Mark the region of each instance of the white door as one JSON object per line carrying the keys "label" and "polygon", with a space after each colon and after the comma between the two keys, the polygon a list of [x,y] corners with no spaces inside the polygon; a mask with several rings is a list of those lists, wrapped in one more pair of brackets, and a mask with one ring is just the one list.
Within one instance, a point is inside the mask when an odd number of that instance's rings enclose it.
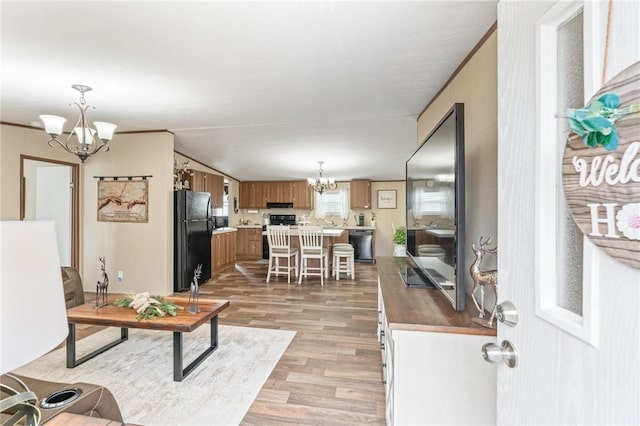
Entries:
{"label": "white door", "polygon": [[[499,424],[640,424],[640,271],[613,259],[576,233],[563,210],[558,161],[562,151],[554,146],[553,132],[561,142],[563,130],[555,117],[576,90],[583,92],[583,106],[601,86],[609,6],[609,1],[590,1],[584,3],[524,1],[501,1],[498,6],[498,155],[499,301],[510,300],[516,307],[520,318],[514,328],[498,323],[498,342],[510,341],[518,353],[518,365],[514,369],[497,363],[497,420]],[[606,81],[640,59],[640,1],[613,0],[610,20]],[[561,83],[545,78],[555,68]],[[561,46],[556,56],[548,43]],[[546,139],[539,136],[550,132],[552,136]],[[558,39],[548,36],[551,28]],[[585,49],[577,54],[579,44]],[[575,76],[577,68],[582,81]]]}
{"label": "white door", "polygon": [[36,172],[35,213],[35,220],[52,220],[55,222],[61,266],[71,266],[71,260],[72,214],[72,191],[71,184],[72,180],[71,171],[71,167],[62,165],[54,165],[56,166],[37,167]]}
{"label": "white door", "polygon": [[23,159],[23,181],[22,190],[24,195],[23,200],[24,220],[53,220],[56,224],[56,230],[61,266],[72,266],[73,240],[73,170],[71,165],[54,163],[42,160]]}

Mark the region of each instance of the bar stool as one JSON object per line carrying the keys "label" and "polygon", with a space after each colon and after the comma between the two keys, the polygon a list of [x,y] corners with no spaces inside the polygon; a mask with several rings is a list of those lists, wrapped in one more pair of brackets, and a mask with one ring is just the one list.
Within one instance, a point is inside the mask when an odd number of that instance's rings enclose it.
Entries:
{"label": "bar stool", "polygon": [[[268,225],[266,230],[269,247],[269,264],[266,282],[268,283],[272,274],[277,276],[286,274],[288,283],[290,283],[291,272],[295,272],[294,279],[298,274],[298,249],[291,247],[290,240],[290,226],[286,225]],[[287,262],[286,266],[280,264],[280,259],[286,259]],[[292,257],[294,260],[294,266],[291,265]]]}
{"label": "bar stool", "polygon": [[351,244],[343,243],[336,243],[333,247],[332,275],[339,281],[340,277],[340,273],[345,273],[349,276],[350,275],[352,280],[355,280],[354,249]]}
{"label": "bar stool", "polygon": [[445,255],[445,250],[441,246],[434,244],[423,244],[418,246],[418,257],[434,257],[444,261]]}
{"label": "bar stool", "polygon": [[[323,231],[322,227],[312,226],[304,226],[298,228],[299,242],[299,246],[301,257],[301,265],[298,284],[302,283],[302,278],[308,276],[320,276],[321,280],[321,285],[324,285],[324,278],[328,276],[328,250],[323,247]],[[308,266],[308,260],[318,261],[319,267]]]}

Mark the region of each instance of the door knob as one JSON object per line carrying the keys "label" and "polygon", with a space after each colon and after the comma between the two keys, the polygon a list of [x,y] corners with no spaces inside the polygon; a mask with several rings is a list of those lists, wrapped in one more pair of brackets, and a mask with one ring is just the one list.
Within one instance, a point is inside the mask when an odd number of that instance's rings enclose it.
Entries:
{"label": "door knob", "polygon": [[503,323],[511,327],[516,327],[518,320],[518,314],[516,310],[515,306],[512,302],[508,301],[504,301],[496,306],[496,315],[498,320]]}
{"label": "door knob", "polygon": [[497,363],[503,360],[507,366],[514,369],[518,363],[518,356],[517,352],[513,346],[509,341],[503,341],[500,347],[499,345],[492,343],[488,343],[482,346],[482,355],[485,361],[492,363]]}

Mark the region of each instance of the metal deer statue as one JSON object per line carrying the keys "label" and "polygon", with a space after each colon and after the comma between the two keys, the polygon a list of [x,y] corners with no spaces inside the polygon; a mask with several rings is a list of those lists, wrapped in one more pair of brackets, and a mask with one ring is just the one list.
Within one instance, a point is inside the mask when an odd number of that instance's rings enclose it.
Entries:
{"label": "metal deer statue", "polygon": [[109,282],[108,276],[106,272],[106,266],[105,257],[98,257],[101,264],[102,280],[97,282],[96,293],[96,298],[95,307],[97,308],[108,305],[107,291]]}
{"label": "metal deer statue", "polygon": [[201,276],[202,270],[202,264],[198,264],[194,272],[194,277],[192,282],[190,286],[191,292],[190,290],[189,303],[187,309],[188,312],[192,313],[196,313],[200,312],[198,299],[199,295],[199,289],[198,280]]}
{"label": "metal deer statue", "polygon": [[[476,258],[470,268],[470,274],[474,282],[473,288],[471,292],[472,299],[476,307],[479,311],[479,318],[483,321],[475,321],[486,327],[493,328],[493,322],[495,318],[497,305],[497,270],[480,271],[480,267],[484,254],[488,253],[497,256],[497,247],[488,247],[491,238],[489,237],[484,242],[481,235],[478,245],[472,243],[472,248]],[[489,320],[482,320],[484,317],[484,299],[486,286],[490,286],[492,289],[496,298],[496,303],[493,308]],[[480,289],[480,303],[478,303],[475,294],[478,289]]]}

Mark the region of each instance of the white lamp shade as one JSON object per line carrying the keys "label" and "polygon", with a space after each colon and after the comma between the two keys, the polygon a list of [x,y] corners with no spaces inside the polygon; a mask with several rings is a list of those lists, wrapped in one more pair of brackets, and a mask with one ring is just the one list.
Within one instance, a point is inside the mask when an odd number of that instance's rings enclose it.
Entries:
{"label": "white lamp shade", "polygon": [[114,132],[117,126],[114,124],[106,122],[101,122],[98,121],[94,122],[95,127],[96,127],[98,138],[102,140],[107,141],[112,140]]}
{"label": "white lamp shade", "polygon": [[63,131],[63,125],[67,120],[62,117],[51,115],[41,115],[39,116],[43,123],[45,128],[46,133],[57,136],[61,135]]}
{"label": "white lamp shade", "polygon": [[66,311],[55,227],[53,221],[28,221],[16,222],[0,221],[0,374],[4,374],[32,361],[54,348],[65,339],[68,333]]}
{"label": "white lamp shade", "polygon": [[96,131],[90,128],[85,128],[77,127],[74,128],[74,132],[80,145],[85,144],[89,145],[93,144],[93,135]]}

